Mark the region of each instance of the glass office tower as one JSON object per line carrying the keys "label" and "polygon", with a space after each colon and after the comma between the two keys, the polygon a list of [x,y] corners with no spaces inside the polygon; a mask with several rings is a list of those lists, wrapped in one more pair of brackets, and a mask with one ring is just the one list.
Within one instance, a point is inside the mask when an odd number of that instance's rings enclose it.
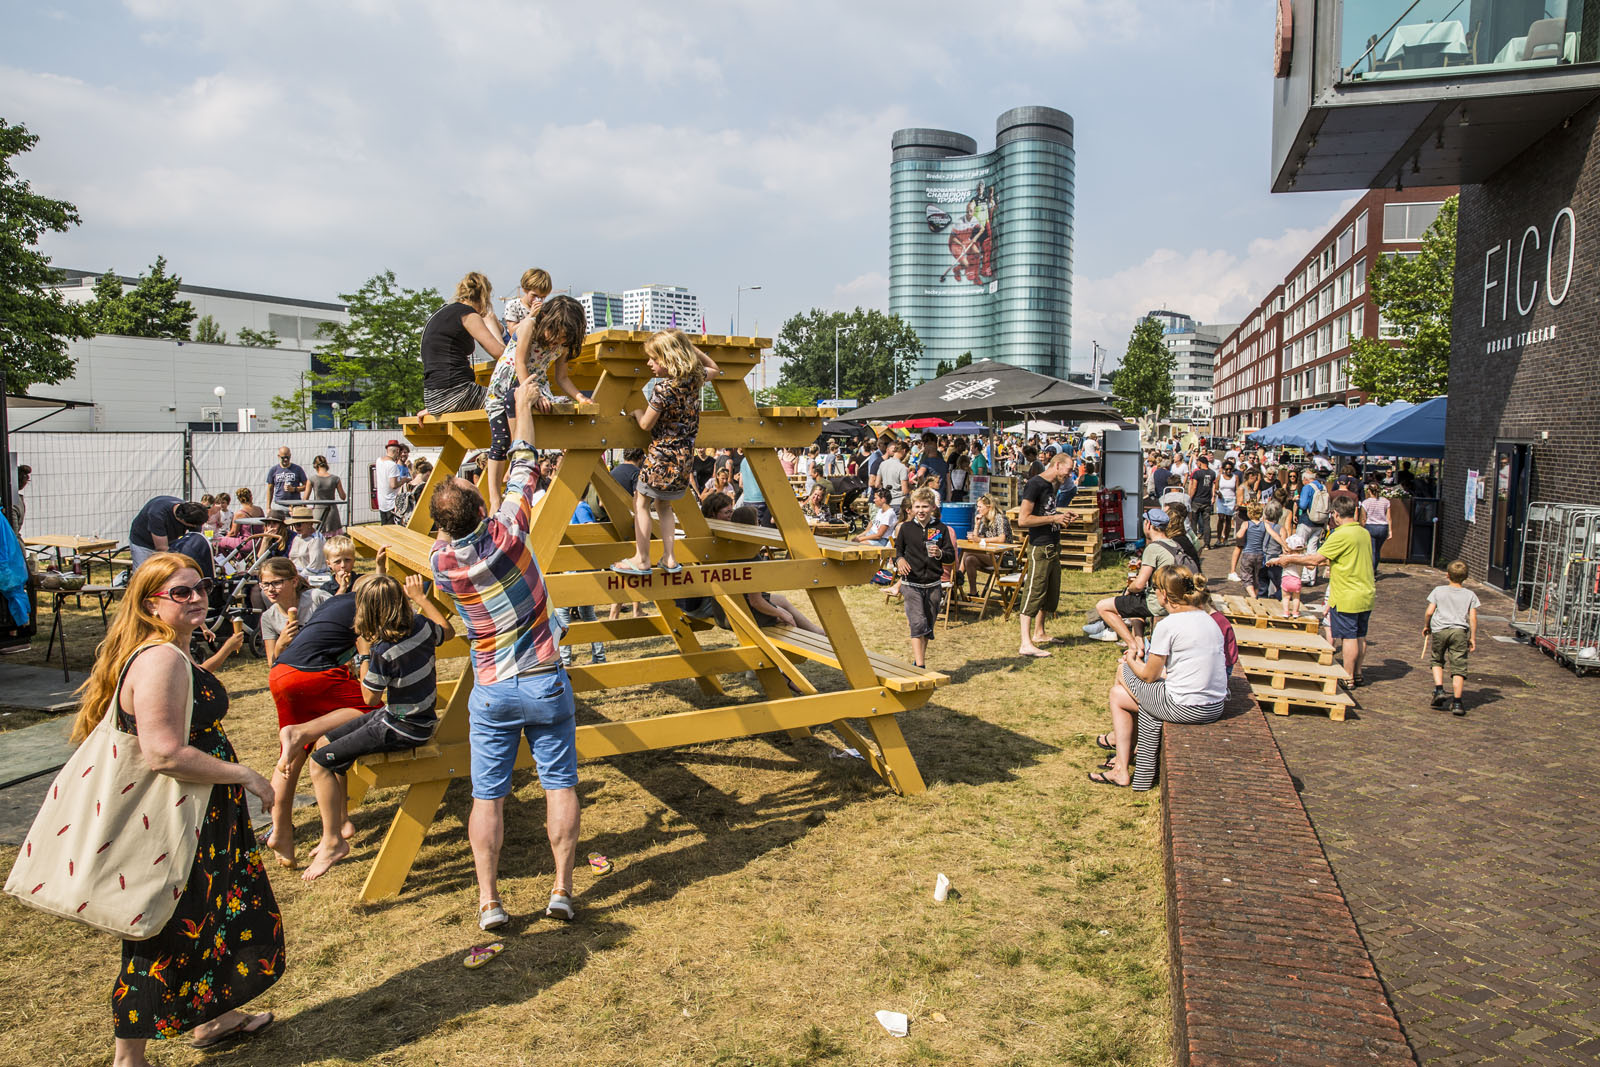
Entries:
{"label": "glass office tower", "polygon": [[916,330],[926,349],[916,374],[918,382],[932,377],[939,360],[952,362],[969,350],[974,360],[993,358],[1025,369],[1062,378],[1068,375],[1071,345],[1071,283],[1074,182],[1073,120],[1067,113],[1047,107],[1021,107],[1000,115],[993,151],[979,155],[975,140],[962,134],[932,129],[900,129],[892,137],[889,307]]}

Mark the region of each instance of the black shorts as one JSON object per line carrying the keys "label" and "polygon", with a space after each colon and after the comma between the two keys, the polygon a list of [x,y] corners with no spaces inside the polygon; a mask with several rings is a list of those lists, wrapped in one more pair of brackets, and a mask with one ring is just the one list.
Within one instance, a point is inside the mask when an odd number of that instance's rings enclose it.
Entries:
{"label": "black shorts", "polygon": [[428,742],[428,738],[418,739],[410,737],[395,728],[380,707],[337,727],[326,735],[326,743],[313,751],[311,758],[324,768],[337,774],[345,774],[359,757],[372,754],[410,750]]}
{"label": "black shorts", "polygon": [[1118,615],[1124,618],[1130,618],[1149,619],[1153,617],[1144,594],[1124,594],[1116,596],[1113,600],[1114,609]]}
{"label": "black shorts", "polygon": [[909,637],[932,639],[934,635],[934,625],[942,608],[943,600],[942,585],[936,584],[926,587],[914,586],[902,581],[900,589],[909,626]]}

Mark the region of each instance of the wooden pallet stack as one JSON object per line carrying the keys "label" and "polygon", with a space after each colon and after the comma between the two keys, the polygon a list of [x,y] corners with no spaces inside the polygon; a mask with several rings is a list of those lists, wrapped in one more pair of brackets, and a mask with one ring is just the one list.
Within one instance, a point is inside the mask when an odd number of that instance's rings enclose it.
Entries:
{"label": "wooden pallet stack", "polygon": [[1287,617],[1278,601],[1235,595],[1213,595],[1212,608],[1223,613],[1233,625],[1239,652],[1239,661],[1261,706],[1275,714],[1287,716],[1295,708],[1326,713],[1333,721],[1343,721],[1348,709],[1356,706],[1354,699],[1339,685],[1350,677],[1343,667],[1333,662],[1334,648],[1318,631],[1318,620],[1313,616]]}
{"label": "wooden pallet stack", "polygon": [[1079,493],[1074,499],[1074,503],[1066,509],[1072,511],[1077,517],[1074,521],[1063,526],[1061,534],[1061,564],[1063,568],[1091,572],[1097,568],[1101,560],[1103,538],[1099,518],[1099,511],[1094,505],[1093,494]]}

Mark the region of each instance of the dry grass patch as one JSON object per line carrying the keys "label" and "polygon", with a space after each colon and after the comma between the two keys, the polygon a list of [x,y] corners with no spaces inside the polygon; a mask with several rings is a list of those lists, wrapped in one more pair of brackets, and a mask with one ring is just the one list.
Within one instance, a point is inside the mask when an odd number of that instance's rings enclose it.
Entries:
{"label": "dry grass patch", "polygon": [[[813,739],[759,738],[585,765],[582,852],[603,851],[617,866],[609,877],[578,871],[579,922],[567,927],[537,918],[552,875],[537,782],[519,773],[503,863],[503,896],[515,917],[504,954],[476,973],[459,965],[466,947],[489,940],[476,929],[464,783],[453,787],[402,896],[375,906],[354,901],[399,794],[376,792],[358,813],[353,856],[316,884],[274,873],[289,940],[289,968],[260,1004],[281,1016],[270,1037],[206,1059],[218,1064],[661,1064],[680,1065],[1024,1064],[1144,1065],[1169,1063],[1165,941],[1157,800],[1087,784],[1116,648],[1072,638],[1050,660],[1018,660],[1016,626],[995,619],[939,632],[929,662],[957,679],[901,721],[930,789],[920,797],[895,797],[826,730]],[[7,900],[0,904],[0,981],[10,994],[0,1006],[0,1063],[108,1063],[108,992],[117,952],[114,941],[38,916]],[[223,674],[234,700],[226,726],[243,758],[264,770],[276,755],[275,722],[261,661],[240,659]],[[630,719],[704,703],[697,687],[690,683],[610,691],[579,713]],[[845,593],[869,648],[905,656],[902,611],[866,586]],[[1068,611],[1055,630],[1076,633],[1075,613],[1117,579],[1107,568],[1097,575],[1065,574]],[[910,1038],[890,1038],[872,1017],[882,1007],[911,1016]],[[155,1049],[162,1064],[198,1064],[200,1055],[174,1043]],[[951,877],[960,898],[939,905],[930,898],[936,872]],[[302,855],[315,835],[315,809],[297,812]],[[729,680],[736,699],[757,697],[747,681]],[[819,685],[839,684],[832,671],[807,669]]]}

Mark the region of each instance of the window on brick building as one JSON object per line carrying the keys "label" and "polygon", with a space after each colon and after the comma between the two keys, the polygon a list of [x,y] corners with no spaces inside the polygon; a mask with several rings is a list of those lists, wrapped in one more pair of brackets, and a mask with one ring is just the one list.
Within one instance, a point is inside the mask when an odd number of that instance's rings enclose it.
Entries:
{"label": "window on brick building", "polygon": [[1352,269],[1352,296],[1362,296],[1366,290],[1366,261],[1364,257],[1357,260]]}
{"label": "window on brick building", "polygon": [[1364,337],[1364,306],[1358,305],[1350,312],[1350,337],[1355,338]]}
{"label": "window on brick building", "polygon": [[1355,223],[1355,229],[1354,244],[1357,249],[1362,248],[1366,245],[1368,238],[1368,213],[1363,211],[1358,217]]}
{"label": "window on brick building", "polygon": [[1337,241],[1336,265],[1341,265],[1349,259],[1353,253],[1355,230],[1353,224],[1340,234]]}

